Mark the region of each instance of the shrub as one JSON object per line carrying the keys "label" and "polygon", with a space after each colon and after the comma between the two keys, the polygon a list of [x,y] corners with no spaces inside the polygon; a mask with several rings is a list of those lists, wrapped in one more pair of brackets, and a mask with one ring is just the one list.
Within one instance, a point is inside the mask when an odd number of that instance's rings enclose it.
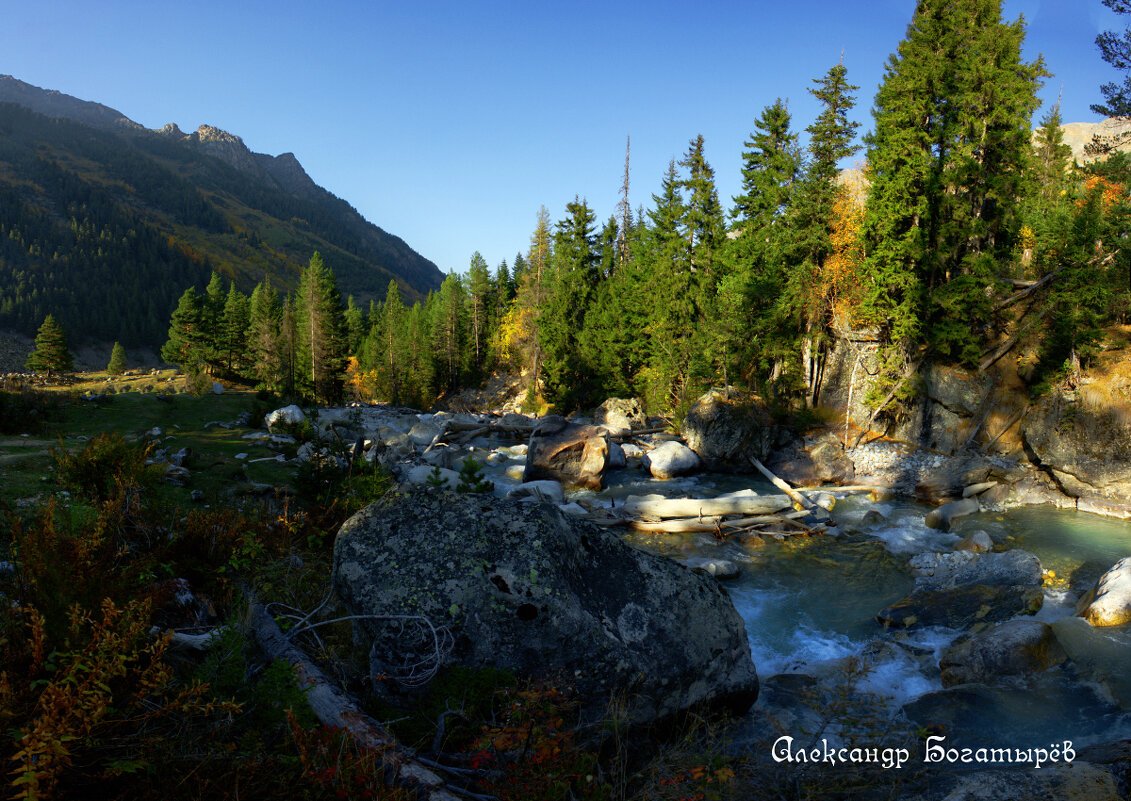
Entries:
{"label": "shrub", "polygon": [[156,480],[159,467],[147,467],[146,462],[150,446],[129,443],[118,430],[97,435],[87,442],[81,450],[72,452],[67,450],[61,445],[50,450],[58,479],[67,489],[93,501],[105,501],[120,488],[135,489],[152,485]]}

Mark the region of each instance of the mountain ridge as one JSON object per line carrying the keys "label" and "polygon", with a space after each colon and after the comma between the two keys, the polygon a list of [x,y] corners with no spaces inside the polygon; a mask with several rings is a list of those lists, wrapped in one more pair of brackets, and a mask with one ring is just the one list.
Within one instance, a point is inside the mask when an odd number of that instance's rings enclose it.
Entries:
{"label": "mountain ridge", "polygon": [[[0,75],[0,239],[0,326],[31,335],[47,312],[79,336],[159,346],[176,298],[190,283],[199,287],[213,269],[229,277],[245,292],[266,277],[279,289],[291,289],[313,251],[320,251],[337,276],[343,296],[352,295],[359,304],[383,299],[391,279],[410,303],[440,286],[444,273],[400,239],[366,220],[353,206],[316,184],[292,152],[274,156],[252,152],[238,136],[206,123],[188,135],[172,122],[155,131],[140,125],[114,109]],[[148,282],[146,268],[152,269],[155,300],[120,286],[146,308],[147,322],[122,323],[117,333],[113,319],[90,323],[101,309],[84,309],[83,296],[91,295],[91,306],[113,300],[81,277],[82,270],[121,283],[109,260],[111,251],[136,281]],[[167,283],[180,281],[174,296]],[[119,315],[138,313],[127,305]]]}

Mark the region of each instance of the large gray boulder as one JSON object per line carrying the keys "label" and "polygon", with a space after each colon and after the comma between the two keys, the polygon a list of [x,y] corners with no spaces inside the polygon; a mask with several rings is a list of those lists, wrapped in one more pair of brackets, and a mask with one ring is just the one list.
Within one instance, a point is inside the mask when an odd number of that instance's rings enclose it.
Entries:
{"label": "large gray boulder", "polygon": [[729,396],[721,392],[711,391],[699,398],[685,416],[680,433],[685,442],[703,461],[707,469],[717,471],[736,470],[742,472],[750,472],[749,456],[764,460],[769,454],[776,432],[772,419],[760,398],[749,393],[731,392]]}
{"label": "large gray boulder", "polygon": [[[339,530],[334,551],[333,585],[348,611],[357,615],[421,615],[450,632],[453,645],[442,661],[474,668],[494,667],[529,676],[558,670],[571,677],[592,712],[602,711],[612,692],[625,691],[630,723],[645,723],[706,702],[744,711],[756,699],[758,683],[742,619],[715,580],[665,558],[634,549],[606,530],[568,517],[548,504],[526,504],[486,496],[417,489],[392,495],[351,517]],[[375,645],[378,666],[416,658],[398,626],[362,618],[358,627]]]}
{"label": "large gray boulder", "polygon": [[686,446],[676,441],[672,440],[663,443],[644,455],[641,462],[654,478],[667,479],[685,475],[695,472],[701,467],[701,461],[695,452]]}
{"label": "large gray boulder", "polygon": [[294,404],[277,409],[265,415],[264,420],[265,427],[272,433],[275,433],[283,427],[301,424],[306,418],[305,414],[299,406]]}
{"label": "large gray boulder", "polygon": [[524,481],[547,479],[558,481],[568,488],[602,489],[605,473],[609,466],[609,443],[606,430],[595,426],[570,424],[562,418],[555,416],[542,419],[532,434],[528,444]]}

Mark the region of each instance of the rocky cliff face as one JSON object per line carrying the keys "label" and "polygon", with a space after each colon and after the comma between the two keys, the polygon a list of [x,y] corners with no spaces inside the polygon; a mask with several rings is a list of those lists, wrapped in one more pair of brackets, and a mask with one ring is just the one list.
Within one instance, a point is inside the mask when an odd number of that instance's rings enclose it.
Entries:
{"label": "rocky cliff face", "polygon": [[[999,482],[982,500],[991,507],[1045,502],[1118,517],[1131,517],[1131,366],[1114,357],[1111,363],[1077,379],[1077,387],[1056,389],[1031,404],[1026,387],[1008,366],[997,365],[982,373],[944,365],[926,365],[921,372],[918,397],[911,402],[892,406],[875,419],[872,430],[906,444],[901,458],[906,464],[906,485],[899,489],[934,498],[945,498],[973,483],[989,480]],[[821,394],[821,404],[836,411],[839,429],[846,417],[856,426],[867,424],[872,409],[863,400],[874,387],[878,370],[873,342],[841,338],[829,357]],[[857,462],[857,473],[869,471]]]}

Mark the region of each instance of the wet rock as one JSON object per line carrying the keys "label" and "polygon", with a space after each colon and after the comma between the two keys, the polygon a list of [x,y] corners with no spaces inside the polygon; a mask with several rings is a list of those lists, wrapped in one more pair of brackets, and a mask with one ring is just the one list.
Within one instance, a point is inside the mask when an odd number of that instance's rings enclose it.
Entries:
{"label": "wet rock", "polygon": [[700,460],[696,453],[686,446],[673,440],[665,442],[645,454],[642,459],[642,464],[655,478],[666,479],[686,475],[697,471],[701,465]]}
{"label": "wet rock", "polygon": [[768,458],[767,465],[770,470],[780,477],[795,485],[810,485],[828,483],[839,485],[852,483],[855,477],[855,468],[852,460],[846,453],[842,442],[835,434],[829,433],[817,438],[807,438],[801,442],[785,448],[775,450]]}
{"label": "wet rock", "polygon": [[860,526],[868,528],[886,525],[889,521],[882,513],[874,509],[869,509],[862,517],[859,523]]}
{"label": "wet rock", "polygon": [[965,550],[946,553],[921,553],[912,558],[910,565],[917,578],[916,590],[943,589],[972,585],[1013,586],[1041,586],[1042,565],[1035,555],[1020,549],[1005,552],[978,554]]}
{"label": "wet rock", "polygon": [[614,441],[609,441],[609,452],[608,469],[624,469],[627,465],[627,459],[625,451],[621,445]]}
{"label": "wet rock", "polygon": [[966,516],[980,511],[980,506],[978,500],[974,498],[968,498],[944,504],[934,509],[926,515],[924,522],[929,528],[940,529],[944,531],[949,531],[952,521],[960,517]]}
{"label": "wet rock", "polygon": [[973,532],[954,546],[955,551],[970,551],[976,553],[984,553],[992,550],[994,546],[993,540],[986,531],[978,530]]}
{"label": "wet rock", "polygon": [[[350,613],[362,615],[421,615],[450,632],[452,644],[442,663],[510,670],[523,677],[558,670],[573,678],[587,712],[603,714],[611,693],[622,692],[627,724],[647,723],[705,703],[743,711],[755,701],[758,683],[742,619],[716,581],[659,556],[634,549],[610,532],[566,516],[549,504],[530,505],[484,496],[420,490],[386,498],[355,515],[342,526],[334,546],[333,587]],[[377,667],[394,676],[398,660],[418,658],[400,628],[364,619],[358,621],[359,631],[373,643]]]}
{"label": "wet rock", "polygon": [[936,625],[959,629],[967,629],[979,623],[985,624],[1003,621],[1021,614],[1035,614],[1043,603],[1043,592],[1039,586],[1004,586],[970,585],[917,592],[878,612],[875,620],[885,627],[898,628]]}
{"label": "wet rock", "polygon": [[545,417],[531,437],[528,446],[524,481],[547,479],[557,481],[570,488],[578,487],[597,491],[603,487],[605,474],[609,463],[609,443],[605,430],[594,426],[565,424]]}
{"label": "wet rock", "polygon": [[777,433],[772,419],[763,402],[758,396],[748,393],[733,391],[728,396],[721,392],[711,391],[699,398],[685,416],[680,433],[689,448],[701,458],[708,469],[719,471],[734,470],[750,473],[749,456],[764,460],[768,455]]}
{"label": "wet rock", "polygon": [[1131,620],[1131,556],[1121,560],[1103,574],[1092,588],[1078,602],[1075,614],[1083,618],[1093,625],[1103,627],[1120,625]]}
{"label": "wet rock", "polygon": [[1081,617],[1068,617],[1055,621],[1051,625],[1059,643],[1068,655],[1074,668],[1081,677],[1098,685],[1124,710],[1131,710],[1131,675],[1127,670],[1127,655],[1131,639],[1125,631],[1097,630]]}
{"label": "wet rock", "polygon": [[685,564],[694,570],[699,570],[720,580],[728,580],[736,578],[740,575],[740,569],[734,562],[725,559],[705,558],[698,557],[686,560]]}
{"label": "wet rock", "polygon": [[950,686],[972,682],[986,682],[1003,675],[1022,675],[1040,672],[1063,663],[1068,656],[1059,644],[1050,625],[1036,620],[1013,619],[984,630],[949,649],[939,662],[943,685]]}

